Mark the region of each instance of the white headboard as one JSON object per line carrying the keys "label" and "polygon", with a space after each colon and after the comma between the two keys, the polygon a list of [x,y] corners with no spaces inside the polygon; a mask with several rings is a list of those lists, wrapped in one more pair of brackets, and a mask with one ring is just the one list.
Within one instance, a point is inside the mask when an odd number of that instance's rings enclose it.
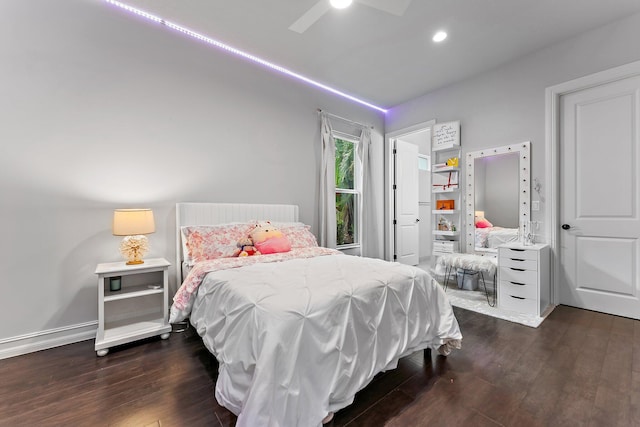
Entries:
{"label": "white headboard", "polygon": [[268,220],[288,222],[298,221],[299,210],[297,205],[270,204],[245,204],[223,203],[176,203],[176,269],[177,287],[182,284],[182,264],[183,258],[181,236],[181,227],[188,225],[210,225],[255,220]]}

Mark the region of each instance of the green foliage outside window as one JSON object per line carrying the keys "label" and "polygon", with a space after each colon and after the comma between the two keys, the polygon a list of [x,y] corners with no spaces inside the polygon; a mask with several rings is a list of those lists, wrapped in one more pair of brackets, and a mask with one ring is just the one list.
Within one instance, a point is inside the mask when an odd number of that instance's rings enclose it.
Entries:
{"label": "green foliage outside window", "polygon": [[[335,164],[336,208],[337,238],[337,245],[345,245],[355,243],[355,224],[356,194],[354,194],[355,186],[355,144],[349,141],[335,138],[336,148]],[[344,192],[344,190],[352,190],[349,192]]]}
{"label": "green foliage outside window", "polygon": [[336,189],[354,189],[355,164],[354,160],[355,156],[355,144],[349,141],[339,139],[335,139],[336,149],[335,162],[335,174],[336,178],[335,185]]}
{"label": "green foliage outside window", "polygon": [[347,193],[336,193],[337,237],[337,245],[346,245],[355,243],[355,220],[354,216],[355,208],[355,194]]}

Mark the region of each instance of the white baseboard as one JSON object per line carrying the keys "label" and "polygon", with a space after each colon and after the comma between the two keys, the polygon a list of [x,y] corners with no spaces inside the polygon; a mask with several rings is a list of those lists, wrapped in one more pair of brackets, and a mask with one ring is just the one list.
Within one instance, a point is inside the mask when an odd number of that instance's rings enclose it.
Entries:
{"label": "white baseboard", "polygon": [[32,333],[0,340],[0,360],[60,346],[95,338],[97,329],[97,321],[89,322]]}

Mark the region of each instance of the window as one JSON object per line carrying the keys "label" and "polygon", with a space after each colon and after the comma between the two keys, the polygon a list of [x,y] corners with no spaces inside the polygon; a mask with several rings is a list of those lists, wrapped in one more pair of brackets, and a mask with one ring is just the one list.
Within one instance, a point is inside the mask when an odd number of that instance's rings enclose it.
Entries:
{"label": "window", "polygon": [[338,136],[334,134],[334,138],[336,146],[335,157],[336,214],[337,233],[336,240],[338,247],[357,247],[360,243],[358,233],[358,226],[360,218],[359,206],[360,190],[360,185],[358,177],[358,171],[359,167],[356,160],[356,152],[357,140],[342,135]]}

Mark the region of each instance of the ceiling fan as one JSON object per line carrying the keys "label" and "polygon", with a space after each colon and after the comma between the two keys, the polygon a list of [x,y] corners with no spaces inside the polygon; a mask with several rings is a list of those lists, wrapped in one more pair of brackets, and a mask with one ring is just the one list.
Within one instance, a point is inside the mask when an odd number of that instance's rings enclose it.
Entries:
{"label": "ceiling fan", "polygon": [[[288,28],[291,30],[299,33],[303,33],[326,13],[331,9],[330,0],[320,0],[306,12]],[[398,16],[402,16],[406,11],[412,0],[354,0],[355,2],[386,12]]]}

